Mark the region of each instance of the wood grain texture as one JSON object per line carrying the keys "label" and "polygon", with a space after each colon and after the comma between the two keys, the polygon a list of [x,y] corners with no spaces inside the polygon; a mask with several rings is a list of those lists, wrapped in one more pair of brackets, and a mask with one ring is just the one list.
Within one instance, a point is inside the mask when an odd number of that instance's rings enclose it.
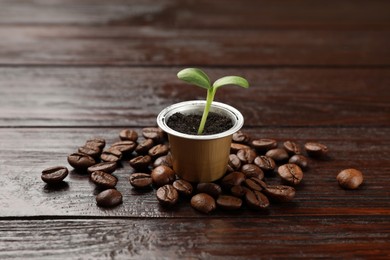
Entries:
{"label": "wood grain texture", "polygon": [[[134,126],[156,125],[156,115],[168,105],[186,100],[205,99],[206,94],[203,89],[182,83],[175,77],[180,67],[166,68],[71,68],[22,67],[18,68],[0,68],[0,126]],[[230,104],[243,112],[246,127],[274,126],[390,126],[390,69],[297,69],[281,68],[277,69],[251,68],[239,68],[219,69],[205,68],[213,80],[226,75],[242,75],[249,80],[251,87],[246,90],[236,87],[221,88],[216,95],[216,100]]]}
{"label": "wood grain texture", "polygon": [[[106,210],[97,207],[94,197],[97,193],[94,184],[89,181],[89,176],[71,172],[66,180],[66,184],[57,189],[50,188],[40,179],[41,171],[51,166],[64,165],[71,169],[66,160],[67,155],[75,151],[88,139],[95,136],[106,138],[108,145],[118,140],[118,135],[121,129],[111,128],[72,128],[68,129],[29,128],[25,129],[0,129],[0,142],[2,146],[0,153],[0,165],[2,165],[2,173],[0,181],[0,200],[1,216],[15,217],[42,216],[91,216],[152,217],[206,217],[191,208],[188,201],[183,200],[172,211],[160,207],[155,197],[155,190],[141,193],[133,190],[128,181],[128,177],[133,171],[126,161],[114,174],[119,180],[117,187],[124,195],[123,204],[113,209]],[[329,158],[325,160],[310,160],[310,170],[305,172],[304,181],[297,188],[297,194],[292,203],[274,203],[267,212],[244,210],[235,213],[216,211],[215,216],[243,217],[254,216],[294,216],[303,215],[307,216],[322,215],[390,215],[390,183],[386,181],[390,167],[390,149],[389,128],[279,128],[256,128],[244,129],[255,138],[275,138],[279,141],[292,140],[302,145],[308,141],[316,141],[326,144],[330,150]],[[358,168],[364,173],[364,185],[357,190],[347,191],[340,188],[336,180],[337,172],[347,168]],[[275,174],[268,174],[266,181],[270,184],[278,184],[282,181]]]}
{"label": "wood grain texture", "polygon": [[212,66],[289,65],[293,66],[300,65],[328,66],[332,65],[345,66],[365,66],[369,65],[382,66],[390,66],[390,33],[386,31],[374,31],[370,30],[350,31],[317,30],[313,31],[303,30],[207,30],[158,28],[150,26],[141,27],[123,26],[112,27],[108,26],[59,26],[0,26],[0,65],[125,65],[184,66],[195,65]]}
{"label": "wood grain texture", "polygon": [[0,257],[8,259],[51,259],[55,258],[68,259],[82,259],[86,258],[101,259],[225,259],[228,255],[230,259],[258,259],[266,256],[270,258],[365,258],[385,259],[390,257],[390,225],[387,217],[380,216],[338,217],[285,217],[259,217],[244,221],[235,218],[183,219],[150,219],[42,220],[0,220]]}

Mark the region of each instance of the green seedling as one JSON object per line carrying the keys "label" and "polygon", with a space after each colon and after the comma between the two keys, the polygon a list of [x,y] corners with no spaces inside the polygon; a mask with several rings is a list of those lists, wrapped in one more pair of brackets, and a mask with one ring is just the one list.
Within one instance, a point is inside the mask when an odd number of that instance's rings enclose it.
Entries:
{"label": "green seedling", "polygon": [[198,130],[198,135],[202,134],[204,129],[211,105],[214,99],[215,94],[218,88],[228,85],[237,85],[244,88],[248,88],[249,84],[247,80],[241,77],[237,76],[226,76],[219,79],[215,81],[212,85],[209,78],[206,73],[199,69],[195,68],[187,68],[182,70],[177,74],[178,78],[186,82],[206,89],[207,91],[206,105],[204,109],[202,117]]}

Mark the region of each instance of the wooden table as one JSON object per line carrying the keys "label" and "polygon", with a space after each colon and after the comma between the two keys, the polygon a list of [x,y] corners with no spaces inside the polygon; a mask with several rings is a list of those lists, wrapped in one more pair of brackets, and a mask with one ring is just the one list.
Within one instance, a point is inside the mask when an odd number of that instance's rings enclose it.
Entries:
{"label": "wooden table", "polygon": [[[301,257],[390,259],[390,1],[246,1],[174,1],[162,0],[60,1],[1,0],[0,8],[0,259],[96,259],[101,258],[124,259],[159,259],[292,258]],[[243,131],[257,138],[275,138],[280,142],[292,139],[301,145],[310,140],[326,144],[331,149],[327,160],[310,160],[310,165],[293,201],[288,203],[273,203],[266,212],[245,209],[235,212],[217,211],[209,215],[198,213],[185,200],[171,210],[160,207],[153,191],[141,194],[130,187],[128,177],[132,171],[126,162],[114,173],[119,179],[117,189],[123,193],[123,204],[113,209],[98,208],[95,202],[96,189],[87,176],[71,172],[64,185],[54,190],[40,180],[41,171],[49,166],[68,165],[66,158],[89,138],[96,136],[105,137],[109,145],[118,140],[119,131],[126,128],[135,129],[140,133],[143,127],[156,125],[155,118],[161,109],[175,102],[204,98],[205,91],[184,84],[175,77],[178,70],[190,66],[202,67],[213,78],[234,74],[246,77],[252,85],[247,91],[232,86],[218,91],[216,100],[230,104],[240,110],[246,119]],[[336,180],[337,173],[346,168],[357,168],[365,174],[364,184],[358,190],[342,190]],[[278,176],[270,176],[268,182],[279,183]]]}

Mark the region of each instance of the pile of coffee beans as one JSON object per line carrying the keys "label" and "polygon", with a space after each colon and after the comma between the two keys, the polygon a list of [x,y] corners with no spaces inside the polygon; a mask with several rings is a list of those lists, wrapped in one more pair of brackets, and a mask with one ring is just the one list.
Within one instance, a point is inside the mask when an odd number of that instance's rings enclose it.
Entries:
{"label": "pile of coffee beans", "polygon": [[[275,139],[254,139],[240,130],[234,134],[226,174],[220,179],[214,182],[206,183],[192,183],[178,178],[172,168],[172,160],[169,150],[169,144],[165,134],[160,128],[149,127],[142,129],[143,140],[139,141],[137,132],[130,129],[122,130],[119,134],[120,141],[114,143],[107,148],[105,139],[99,138],[93,138],[88,140],[73,153],[68,156],[68,163],[78,172],[89,174],[91,180],[101,191],[96,197],[96,202],[99,207],[113,207],[122,203],[122,194],[115,189],[118,179],[112,174],[117,168],[119,163],[127,163],[134,169],[129,176],[129,183],[135,190],[156,190],[156,196],[159,203],[165,207],[173,207],[181,200],[189,200],[192,207],[200,212],[208,214],[218,208],[224,210],[237,210],[243,208],[249,208],[257,210],[266,210],[273,201],[286,202],[293,200],[296,192],[294,187],[300,184],[304,177],[304,172],[308,167],[309,161],[304,152],[310,157],[317,158],[325,157],[329,150],[324,144],[312,142],[304,143],[303,148],[295,142],[290,140],[279,144]],[[348,169],[341,172],[337,177],[340,186],[347,189],[356,189],[363,181],[363,175],[355,169]],[[43,170],[41,176],[42,180],[50,185],[56,185],[62,182],[68,174],[68,169],[62,165]],[[272,185],[266,183],[265,176],[277,172],[282,184]]]}

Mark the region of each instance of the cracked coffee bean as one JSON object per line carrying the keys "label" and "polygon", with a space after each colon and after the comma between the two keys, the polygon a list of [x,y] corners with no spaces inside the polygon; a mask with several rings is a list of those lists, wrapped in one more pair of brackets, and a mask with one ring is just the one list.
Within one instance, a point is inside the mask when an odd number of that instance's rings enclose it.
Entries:
{"label": "cracked coffee bean", "polygon": [[301,155],[294,155],[289,159],[289,163],[292,163],[297,165],[302,169],[306,169],[308,166],[308,160],[305,156]]}
{"label": "cracked coffee bean", "polygon": [[222,209],[227,210],[236,210],[241,208],[242,204],[242,200],[239,198],[233,196],[225,195],[220,195],[216,201],[217,206]]}
{"label": "cracked coffee bean", "polygon": [[152,179],[150,175],[151,174],[143,173],[134,173],[130,175],[129,180],[130,184],[135,188],[140,189],[150,188],[152,183]]}
{"label": "cracked coffee bean", "polygon": [[92,166],[88,167],[87,172],[91,174],[93,172],[98,171],[102,171],[110,174],[114,172],[115,171],[117,167],[117,163],[115,162],[102,162],[97,164],[96,164]]}
{"label": "cracked coffee bean", "polygon": [[296,193],[294,188],[290,186],[282,185],[267,185],[267,186],[263,191],[267,196],[275,200],[275,201],[286,202],[290,201],[294,198],[295,194]]}
{"label": "cracked coffee bean", "polygon": [[265,178],[264,177],[264,173],[257,165],[253,164],[246,164],[241,167],[241,171],[245,176],[247,178],[255,177],[261,179]]}
{"label": "cracked coffee bean", "polygon": [[138,138],[138,133],[136,131],[129,129],[123,129],[119,134],[119,138],[123,141],[131,141],[136,142]]}
{"label": "cracked coffee bean", "polygon": [[272,139],[256,139],[251,141],[251,146],[255,148],[258,152],[263,153],[267,152],[268,150],[276,148],[277,146],[278,145],[276,140]]}
{"label": "cracked coffee bean", "polygon": [[154,185],[155,185],[158,187],[160,187],[164,185],[174,183],[172,182],[176,179],[175,172],[169,167],[161,165],[153,169],[151,173],[151,177]]}
{"label": "cracked coffee bean", "polygon": [[267,151],[265,155],[271,158],[275,161],[277,162],[286,161],[289,159],[289,156],[286,150],[282,148],[274,148],[276,149],[272,149],[268,151]]}
{"label": "cracked coffee bean", "polygon": [[353,169],[344,169],[346,170],[342,170],[337,176],[337,180],[340,186],[345,189],[357,189],[363,182],[363,174],[359,170]]}
{"label": "cracked coffee bean", "polygon": [[143,170],[147,169],[151,162],[152,162],[152,158],[148,155],[143,156],[141,155],[134,158],[129,161],[130,166],[131,166],[135,169],[139,170]]}
{"label": "cracked coffee bean", "polygon": [[215,183],[198,183],[197,188],[197,192],[200,193],[205,193],[213,197],[213,198],[217,198],[222,192],[221,186]]}
{"label": "cracked coffee bean", "polygon": [[251,149],[242,149],[244,150],[240,150],[237,152],[237,156],[243,164],[253,163],[254,160],[257,156],[256,152]]}
{"label": "cracked coffee bean", "polygon": [[113,188],[115,187],[118,181],[118,179],[114,176],[110,174],[106,173],[102,171],[96,171],[92,173],[90,177],[91,181],[99,187],[108,189]]}
{"label": "cracked coffee bean", "polygon": [[297,154],[301,154],[301,149],[299,145],[292,141],[285,141],[283,144],[284,147],[287,152],[291,155]]}
{"label": "cracked coffee bean", "polygon": [[162,206],[172,206],[176,204],[179,198],[179,195],[177,190],[171,185],[165,185],[157,189],[156,195],[159,202]]}
{"label": "cracked coffee bean", "polygon": [[70,155],[69,155],[67,159],[69,164],[74,168],[77,170],[85,170],[89,167],[96,164],[96,161],[90,156],[83,153],[74,153]]}
{"label": "cracked coffee bean", "polygon": [[259,210],[266,209],[269,205],[270,204],[268,199],[264,194],[260,192],[255,190],[256,191],[249,190],[245,195],[246,204],[251,208],[254,209]]}
{"label": "cracked coffee bean", "polygon": [[281,178],[282,179],[290,184],[294,185],[298,185],[301,181],[303,178],[303,173],[301,169],[298,165],[294,164],[284,164],[278,168],[278,173]]}
{"label": "cracked coffee bean", "polygon": [[98,206],[101,207],[114,207],[122,203],[122,194],[118,191],[115,189],[108,189],[103,191],[96,196],[96,201]]}
{"label": "cracked coffee bean", "polygon": [[197,194],[191,198],[191,206],[195,209],[201,212],[206,214],[210,213],[216,209],[216,206],[215,199],[211,196],[205,193],[200,193],[198,194]]}
{"label": "cracked coffee bean", "polygon": [[185,196],[190,196],[193,192],[193,188],[192,184],[187,181],[181,179],[179,180],[175,180],[173,183],[173,187],[181,194]]}
{"label": "cracked coffee bean", "polygon": [[41,177],[42,181],[43,181],[49,184],[57,184],[61,182],[66,178],[68,174],[68,170],[66,167],[62,166],[55,166],[43,170],[42,173]]}
{"label": "cracked coffee bean", "polygon": [[254,164],[258,166],[261,170],[266,171],[272,171],[274,170],[276,166],[275,161],[271,158],[267,156],[257,156],[254,161]]}
{"label": "cracked coffee bean", "polygon": [[318,158],[324,156],[328,153],[328,147],[320,143],[313,142],[309,142],[305,144],[304,147],[307,153],[310,157],[313,157]]}

